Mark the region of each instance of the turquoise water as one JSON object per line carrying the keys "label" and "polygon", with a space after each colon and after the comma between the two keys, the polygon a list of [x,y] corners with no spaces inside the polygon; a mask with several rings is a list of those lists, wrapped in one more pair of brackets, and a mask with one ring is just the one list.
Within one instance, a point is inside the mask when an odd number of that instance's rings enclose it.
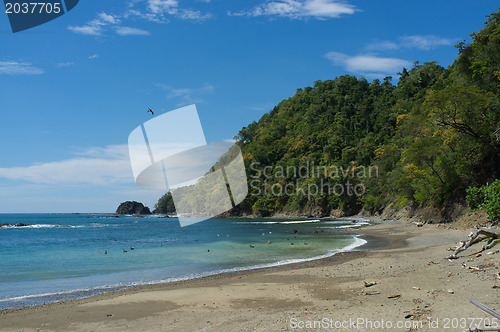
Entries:
{"label": "turquoise water", "polygon": [[361,239],[343,233],[341,229],[360,226],[347,220],[293,220],[261,219],[212,219],[187,227],[181,228],[176,218],[161,218],[154,216],[119,216],[96,214],[0,214],[0,224],[25,223],[33,226],[0,228],[0,308],[24,306],[82,297],[141,284],[164,282],[193,278],[217,273],[236,271],[303,261],[331,255],[340,250],[349,250],[364,243]]}

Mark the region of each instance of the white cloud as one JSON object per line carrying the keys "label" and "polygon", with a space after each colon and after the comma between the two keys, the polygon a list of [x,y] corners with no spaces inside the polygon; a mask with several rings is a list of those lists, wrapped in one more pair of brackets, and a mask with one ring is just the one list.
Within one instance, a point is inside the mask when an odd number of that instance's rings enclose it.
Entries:
{"label": "white cloud", "polygon": [[159,23],[164,23],[168,22],[167,16],[172,16],[180,19],[200,22],[204,21],[212,17],[213,15],[209,13],[202,13],[201,11],[189,9],[179,8],[179,4],[177,0],[147,0],[147,6],[146,11],[142,11],[135,9],[130,9],[125,15],[126,17],[131,16],[137,16],[152,22]]}
{"label": "white cloud", "polygon": [[85,184],[103,186],[120,183],[129,183],[133,181],[133,177],[128,156],[128,145],[116,145],[102,148],[91,148],[85,151],[81,152],[79,157],[58,161],[18,167],[4,168],[0,168],[0,178],[12,180],[17,180],[30,183],[52,185],[72,185]]}
{"label": "white cloud", "polygon": [[9,213],[72,213],[76,212],[101,213],[114,213],[120,203],[129,200],[139,201],[153,209],[159,197],[164,194],[164,191],[140,189],[134,182],[132,177],[131,183],[118,184],[106,187],[81,184],[57,184],[51,185],[47,184],[21,183],[17,181],[4,181],[1,183],[0,198],[2,202],[2,212]]}
{"label": "white cloud", "polygon": [[93,55],[88,56],[88,59],[92,59],[90,60],[95,59],[99,57],[97,54],[93,54]]}
{"label": "white cloud", "polygon": [[300,11],[302,4],[301,2],[293,0],[287,0],[280,2],[269,2],[265,4],[259,6],[254,9],[253,14],[254,16],[267,15],[290,16],[296,16]]}
{"label": "white cloud", "polygon": [[401,42],[404,47],[411,48],[415,48],[421,50],[429,50],[441,46],[449,46],[454,44],[454,41],[452,39],[444,38],[432,35],[415,35],[411,36],[406,36],[401,38]]}
{"label": "white cloud", "polygon": [[129,9],[123,16],[124,19],[127,19],[131,17],[137,17],[146,20],[150,22],[161,24],[163,23],[167,23],[169,21],[163,16],[162,16],[152,13],[147,12],[143,12],[139,10],[133,9]]}
{"label": "white cloud", "polygon": [[182,10],[176,15],[180,18],[184,20],[188,20],[198,22],[202,22],[212,17],[212,14],[208,13],[204,14],[199,11],[187,10]]}
{"label": "white cloud", "polygon": [[117,34],[122,36],[139,35],[150,35],[150,32],[145,30],[140,29],[131,27],[127,27],[121,26],[123,27],[118,27],[116,28],[116,32]]}
{"label": "white cloud", "polygon": [[155,14],[162,14],[166,13],[171,14],[175,14],[178,6],[178,1],[176,0],[148,0],[148,7],[149,11]]}
{"label": "white cloud", "polygon": [[210,93],[213,92],[214,88],[211,84],[206,84],[202,87],[198,88],[190,88],[170,89],[169,92],[168,98],[181,97],[186,100],[194,100],[193,96],[197,95]]}
{"label": "white cloud", "polygon": [[427,51],[435,48],[441,46],[450,46],[454,44],[454,40],[433,35],[412,35],[408,36],[399,37],[397,42],[390,41],[386,41],[382,40],[373,42],[367,45],[366,49],[369,50],[384,51],[388,50],[409,49],[415,49]]}
{"label": "white cloud", "polygon": [[[122,14],[108,14],[103,12],[98,14],[96,18],[80,26],[69,26],[68,29],[73,32],[85,35],[96,36],[101,36],[106,32],[111,30],[118,34],[123,36],[138,35],[149,35],[148,31],[142,29],[123,26],[118,26],[124,21],[133,18],[137,18],[156,23],[167,23],[169,17],[174,17],[183,20],[187,20],[197,22],[202,22],[212,17],[211,13],[202,13],[201,11],[184,8],[180,8],[177,0],[131,0],[126,5],[127,9]],[[209,2],[209,0],[199,0],[203,2]]]}
{"label": "white cloud", "polygon": [[68,29],[73,32],[85,35],[100,35],[101,33],[101,27],[97,26],[83,25],[85,26],[69,26]]}
{"label": "white cloud", "polygon": [[69,67],[75,65],[74,62],[60,62],[62,63],[58,63],[57,66],[58,68]]}
{"label": "white cloud", "polygon": [[354,14],[356,10],[355,6],[336,0],[282,0],[278,1],[270,1],[256,7],[251,10],[237,13],[229,13],[229,15],[242,16],[240,15],[255,16],[274,16],[285,17],[294,19],[298,19],[310,17],[320,19],[337,18],[345,14]]}
{"label": "white cloud", "polygon": [[92,35],[96,36],[101,35],[103,31],[105,26],[117,24],[120,22],[119,17],[115,15],[111,15],[101,12],[96,18],[88,22],[82,26],[69,26],[68,29],[73,32],[86,35]]}
{"label": "white cloud", "polygon": [[98,14],[98,18],[101,22],[110,24],[114,24],[119,23],[119,22],[118,18],[112,15],[107,14],[103,12]]}
{"label": "white cloud", "polygon": [[32,64],[30,63],[14,61],[0,61],[0,74],[17,75],[32,75],[43,74],[44,70],[40,68],[32,66]]}
{"label": "white cloud", "polygon": [[334,64],[336,65],[343,64],[349,59],[349,56],[343,53],[337,52],[330,52],[325,55],[325,57],[328,59]]}
{"label": "white cloud", "polygon": [[366,46],[365,49],[370,50],[382,51],[389,50],[396,50],[400,49],[401,45],[399,43],[388,41],[374,41]]}
{"label": "white cloud", "polygon": [[406,60],[397,58],[381,57],[374,55],[363,55],[351,56],[337,52],[329,52],[324,56],[335,65],[344,67],[346,69],[351,72],[368,74],[395,73],[405,67],[411,66],[411,62]]}
{"label": "white cloud", "polygon": [[167,99],[177,98],[181,98],[183,102],[178,104],[182,104],[186,103],[190,104],[200,102],[202,102],[201,96],[212,93],[215,89],[214,86],[206,82],[202,87],[196,88],[172,88],[166,85],[162,84],[156,84],[157,87],[159,87],[167,92]]}
{"label": "white cloud", "polygon": [[135,183],[130,164],[127,144],[85,148],[75,152],[73,157],[63,160],[18,167],[0,168],[0,197],[2,201],[3,212],[114,212],[119,203],[128,200],[135,200],[140,201],[152,208],[160,196],[164,194],[164,190],[146,190],[138,187]]}
{"label": "white cloud", "polygon": [[79,151],[74,151],[73,153],[81,157],[99,158],[114,159],[127,159],[127,161],[129,157],[128,152],[128,145],[124,144],[119,145],[110,145],[103,147],[97,147],[97,146],[85,148]]}
{"label": "white cloud", "polygon": [[355,11],[354,6],[330,0],[312,0],[304,2],[304,8],[306,11],[306,15],[311,16],[327,18],[337,18],[344,14],[354,14]]}

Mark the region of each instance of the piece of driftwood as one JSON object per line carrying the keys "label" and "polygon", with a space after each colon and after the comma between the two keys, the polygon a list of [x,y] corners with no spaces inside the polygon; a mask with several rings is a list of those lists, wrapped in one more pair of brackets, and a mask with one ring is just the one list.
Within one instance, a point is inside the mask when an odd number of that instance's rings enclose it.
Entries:
{"label": "piece of driftwood", "polygon": [[[494,317],[498,319],[500,319],[500,313],[490,308],[479,301],[475,299],[471,298],[473,299],[470,299],[470,302],[475,305],[482,310],[486,312]],[[468,330],[471,331],[500,331],[500,327],[495,327],[485,326],[483,327],[477,326]]]}
{"label": "piece of driftwood", "polygon": [[396,294],[394,295],[388,296],[389,299],[395,299],[401,297],[401,295],[400,294]]}
{"label": "piece of driftwood", "polygon": [[[466,241],[462,241],[460,247],[456,248],[453,254],[448,257],[448,259],[456,259],[458,258],[457,254],[469,248],[472,245],[483,240],[487,238],[493,239],[491,240],[498,239],[500,234],[500,230],[496,229],[488,228],[490,229],[484,228],[478,228],[475,232],[471,233]],[[492,241],[483,249],[489,249],[488,246],[491,247],[493,241]]]}
{"label": "piece of driftwood", "polygon": [[376,291],[372,292],[365,292],[364,295],[377,295],[381,293],[377,291]]}
{"label": "piece of driftwood", "polygon": [[470,302],[471,303],[475,305],[482,310],[499,319],[500,319],[500,313],[499,313],[492,309],[487,306],[479,301],[471,297]]}

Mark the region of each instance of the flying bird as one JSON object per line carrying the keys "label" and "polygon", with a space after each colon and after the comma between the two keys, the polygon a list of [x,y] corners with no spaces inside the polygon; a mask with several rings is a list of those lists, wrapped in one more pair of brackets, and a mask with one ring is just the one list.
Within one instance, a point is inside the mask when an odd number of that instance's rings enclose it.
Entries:
{"label": "flying bird", "polygon": [[149,108],[147,112],[149,112],[153,115],[154,115],[154,111],[153,110]]}

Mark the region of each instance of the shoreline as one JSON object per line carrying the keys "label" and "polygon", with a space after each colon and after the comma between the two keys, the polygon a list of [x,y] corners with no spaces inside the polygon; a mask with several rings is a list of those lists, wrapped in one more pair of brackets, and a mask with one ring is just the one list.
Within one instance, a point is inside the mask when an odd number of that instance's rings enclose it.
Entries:
{"label": "shoreline", "polygon": [[[94,298],[111,296],[118,293],[139,292],[142,290],[150,290],[156,288],[164,288],[170,285],[175,286],[186,284],[187,287],[190,282],[203,281],[210,281],[242,274],[245,275],[267,271],[287,269],[315,267],[324,263],[336,264],[338,259],[347,260],[351,258],[349,256],[359,252],[364,252],[372,250],[377,250],[403,248],[406,244],[405,241],[408,237],[394,239],[394,237],[374,235],[373,232],[367,231],[370,227],[382,224],[378,220],[372,224],[365,225],[352,229],[344,229],[343,231],[347,233],[352,233],[357,238],[363,239],[367,242],[347,251],[342,251],[328,254],[324,257],[314,257],[298,262],[293,262],[284,264],[270,263],[270,266],[258,267],[250,267],[247,269],[227,272],[225,271],[203,276],[170,281],[163,281],[134,285],[110,286],[110,288],[124,287],[121,289],[104,292],[80,298],[63,300],[41,304],[0,309],[0,315],[13,311],[26,310],[39,307],[45,307],[53,305],[90,300]],[[335,219],[342,219],[351,220],[347,216]],[[268,217],[270,218],[261,218],[273,220],[278,218]],[[36,296],[44,294],[34,294],[26,296]],[[368,218],[358,218],[372,221]],[[79,291],[77,290],[69,290],[68,292]],[[241,218],[247,219],[245,216]],[[370,238],[369,242],[366,238]],[[324,218],[328,220],[331,218]],[[364,232],[359,231],[364,230]]]}
{"label": "shoreline", "polygon": [[[473,313],[475,317],[488,317],[485,313],[468,303],[468,298],[473,296],[498,311],[498,296],[490,286],[496,281],[494,273],[500,255],[469,256],[450,262],[444,259],[447,255],[446,248],[467,237],[467,231],[448,230],[434,224],[419,228],[412,224],[397,222],[387,222],[345,232],[360,234],[371,240],[363,247],[322,259],[283,266],[224,274],[162,284],[144,285],[76,300],[63,301],[44,305],[0,310],[0,331],[36,330],[47,331],[84,330],[118,331],[128,328],[134,330],[192,330],[196,329],[221,330],[290,330],[291,318],[314,319],[324,317],[361,317],[429,323],[434,318],[468,317]],[[464,269],[460,263],[471,260],[471,265],[488,262],[494,265],[482,272],[473,273]],[[362,281],[377,282],[373,287],[365,288]],[[393,295],[400,295],[395,298],[387,298]]]}
{"label": "shoreline", "polygon": [[[285,268],[293,266],[297,266],[330,258],[340,254],[360,250],[367,250],[378,247],[374,244],[369,243],[361,235],[347,230],[351,230],[355,231],[368,226],[372,226],[380,222],[378,221],[372,221],[366,218],[323,218],[323,220],[353,220],[353,229],[350,224],[347,229],[342,229],[342,231],[353,236],[354,243],[340,249],[336,249],[322,255],[299,259],[287,259],[269,263],[224,269],[205,272],[195,276],[191,275],[168,279],[126,284],[116,284],[108,285],[92,288],[72,289],[50,293],[46,293],[32,294],[0,300],[0,303],[31,298],[50,298],[46,303],[40,303],[16,306],[4,308],[0,308],[0,314],[5,311],[48,305],[63,302],[76,301],[103,295],[136,288],[187,282],[192,280],[257,271]],[[280,220],[288,218],[260,218],[258,219]],[[58,225],[46,225],[53,227],[63,227]],[[57,297],[64,299],[54,300],[50,299]]]}

